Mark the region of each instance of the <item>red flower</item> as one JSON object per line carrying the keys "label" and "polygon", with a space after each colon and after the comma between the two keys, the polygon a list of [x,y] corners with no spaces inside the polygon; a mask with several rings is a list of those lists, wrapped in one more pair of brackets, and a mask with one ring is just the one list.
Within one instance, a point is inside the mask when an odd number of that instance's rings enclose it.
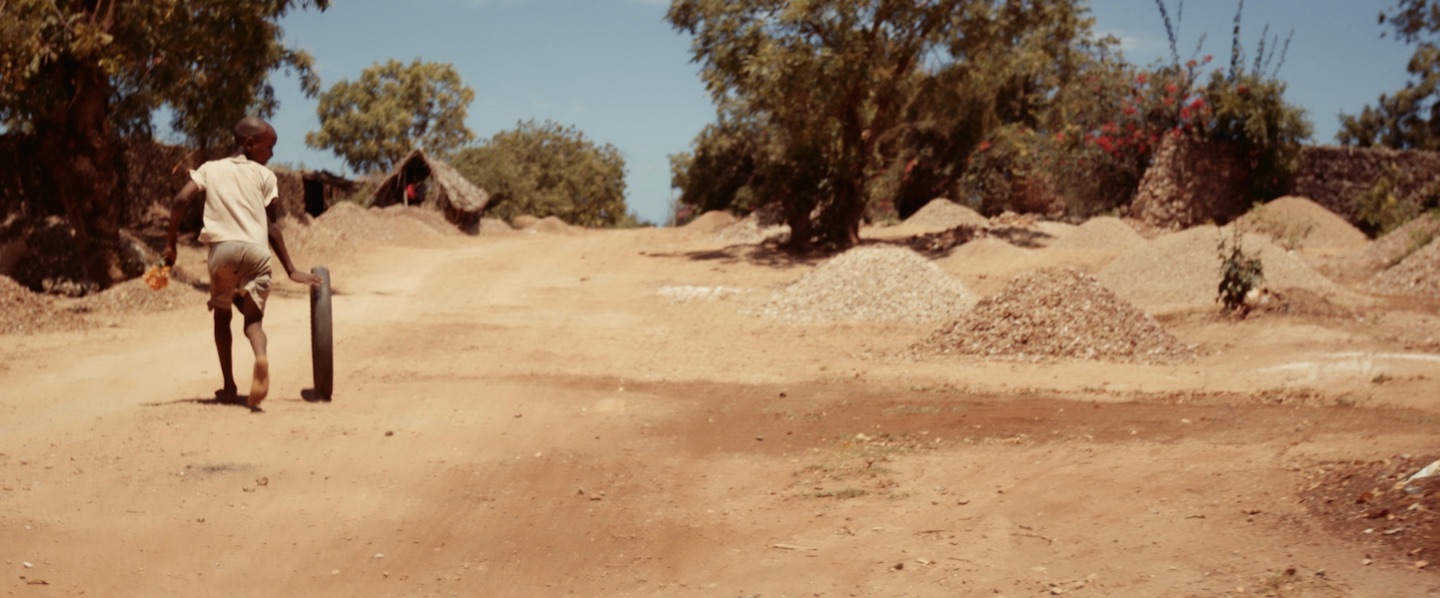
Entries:
{"label": "red flower", "polygon": [[992,145],[987,141],[983,141],[978,144],[978,148],[977,148],[979,152],[983,152],[989,149]]}

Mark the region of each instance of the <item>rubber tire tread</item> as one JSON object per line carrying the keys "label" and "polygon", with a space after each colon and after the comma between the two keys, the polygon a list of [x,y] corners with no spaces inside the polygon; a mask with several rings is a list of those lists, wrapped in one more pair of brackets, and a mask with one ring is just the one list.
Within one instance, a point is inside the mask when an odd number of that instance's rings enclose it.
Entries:
{"label": "rubber tire tread", "polygon": [[311,269],[311,273],[320,279],[320,285],[310,288],[311,330],[311,338],[315,400],[328,401],[332,399],[334,377],[332,316],[330,275],[327,267],[317,266]]}

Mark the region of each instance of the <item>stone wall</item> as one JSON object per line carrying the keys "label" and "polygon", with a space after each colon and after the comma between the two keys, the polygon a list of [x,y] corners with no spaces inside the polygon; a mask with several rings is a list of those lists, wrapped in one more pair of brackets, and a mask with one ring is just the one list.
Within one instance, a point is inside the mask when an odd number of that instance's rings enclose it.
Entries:
{"label": "stone wall", "polygon": [[[1210,144],[1197,143],[1187,138],[1167,138],[1156,154],[1154,163],[1143,178],[1131,206],[1132,216],[1151,225],[1172,230],[1210,222],[1226,223],[1250,209],[1243,190],[1244,170],[1239,159]],[[1396,195],[1400,202],[1417,208],[1440,190],[1440,152],[1323,146],[1302,147],[1300,167],[1288,194],[1309,198],[1369,233],[1376,234],[1376,226],[1362,221],[1359,206],[1369,192],[1385,178],[1394,183]]]}
{"label": "stone wall", "polygon": [[1243,214],[1249,207],[1243,192],[1244,173],[1240,160],[1224,146],[1197,142],[1187,137],[1167,135],[1157,151],[1152,165],[1143,176],[1131,207],[1131,216],[1152,226],[1177,230],[1209,222],[1224,223]]}
{"label": "stone wall", "polygon": [[1300,169],[1292,186],[1292,194],[1308,198],[1323,206],[1363,229],[1373,233],[1373,227],[1360,221],[1357,204],[1383,179],[1387,177],[1396,184],[1396,196],[1401,202],[1419,206],[1425,199],[1425,195],[1440,179],[1440,152],[1413,150],[1396,150],[1381,148],[1354,148],[1331,146],[1312,146],[1303,148]]}

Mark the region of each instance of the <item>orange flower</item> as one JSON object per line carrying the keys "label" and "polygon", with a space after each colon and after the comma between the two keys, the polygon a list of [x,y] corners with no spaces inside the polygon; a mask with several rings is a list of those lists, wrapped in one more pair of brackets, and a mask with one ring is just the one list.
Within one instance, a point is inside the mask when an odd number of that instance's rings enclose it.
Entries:
{"label": "orange flower", "polygon": [[154,290],[160,290],[166,287],[168,284],[171,268],[162,264],[157,264],[146,271],[144,275],[144,281]]}

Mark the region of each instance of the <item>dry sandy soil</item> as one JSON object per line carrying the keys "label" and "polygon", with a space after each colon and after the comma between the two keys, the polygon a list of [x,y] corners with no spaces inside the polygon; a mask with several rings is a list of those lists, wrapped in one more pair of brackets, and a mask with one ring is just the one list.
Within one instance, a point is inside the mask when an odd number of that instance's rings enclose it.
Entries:
{"label": "dry sandy soil", "polygon": [[[1358,274],[1281,292],[1286,308],[1262,309],[1243,321],[1217,315],[1212,269],[1192,305],[1155,291],[1167,284],[1136,261],[1186,238],[1145,238],[1110,221],[1079,227],[1023,221],[964,236],[916,229],[867,231],[867,239],[915,247],[993,310],[1010,276],[1056,264],[1078,269],[1078,289],[1097,281],[1194,351],[1160,360],[957,354],[935,345],[945,321],[792,321],[764,315],[787,288],[823,266],[701,227],[621,231],[508,230],[494,225],[474,239],[438,231],[426,218],[349,212],[289,228],[299,263],[328,265],[335,283],[336,392],[330,404],[304,401],[311,384],[307,294],[295,284],[278,284],[267,317],[275,382],[262,414],[210,399],[219,382],[196,247],[186,249],[176,281],[142,309],[107,309],[101,300],[48,300],[45,317],[70,323],[0,335],[0,589],[4,596],[1166,596],[1378,597],[1440,595],[1436,489],[1427,482],[1402,491],[1404,478],[1440,456],[1440,320],[1434,298],[1367,295]],[[1275,254],[1274,273],[1287,276],[1283,259],[1332,274],[1357,263],[1364,244],[1338,251]],[[236,349],[237,371],[248,372],[251,359],[243,344]],[[1073,296],[1052,307],[1062,314],[1084,307]],[[840,298],[871,291],[841,288]]]}

